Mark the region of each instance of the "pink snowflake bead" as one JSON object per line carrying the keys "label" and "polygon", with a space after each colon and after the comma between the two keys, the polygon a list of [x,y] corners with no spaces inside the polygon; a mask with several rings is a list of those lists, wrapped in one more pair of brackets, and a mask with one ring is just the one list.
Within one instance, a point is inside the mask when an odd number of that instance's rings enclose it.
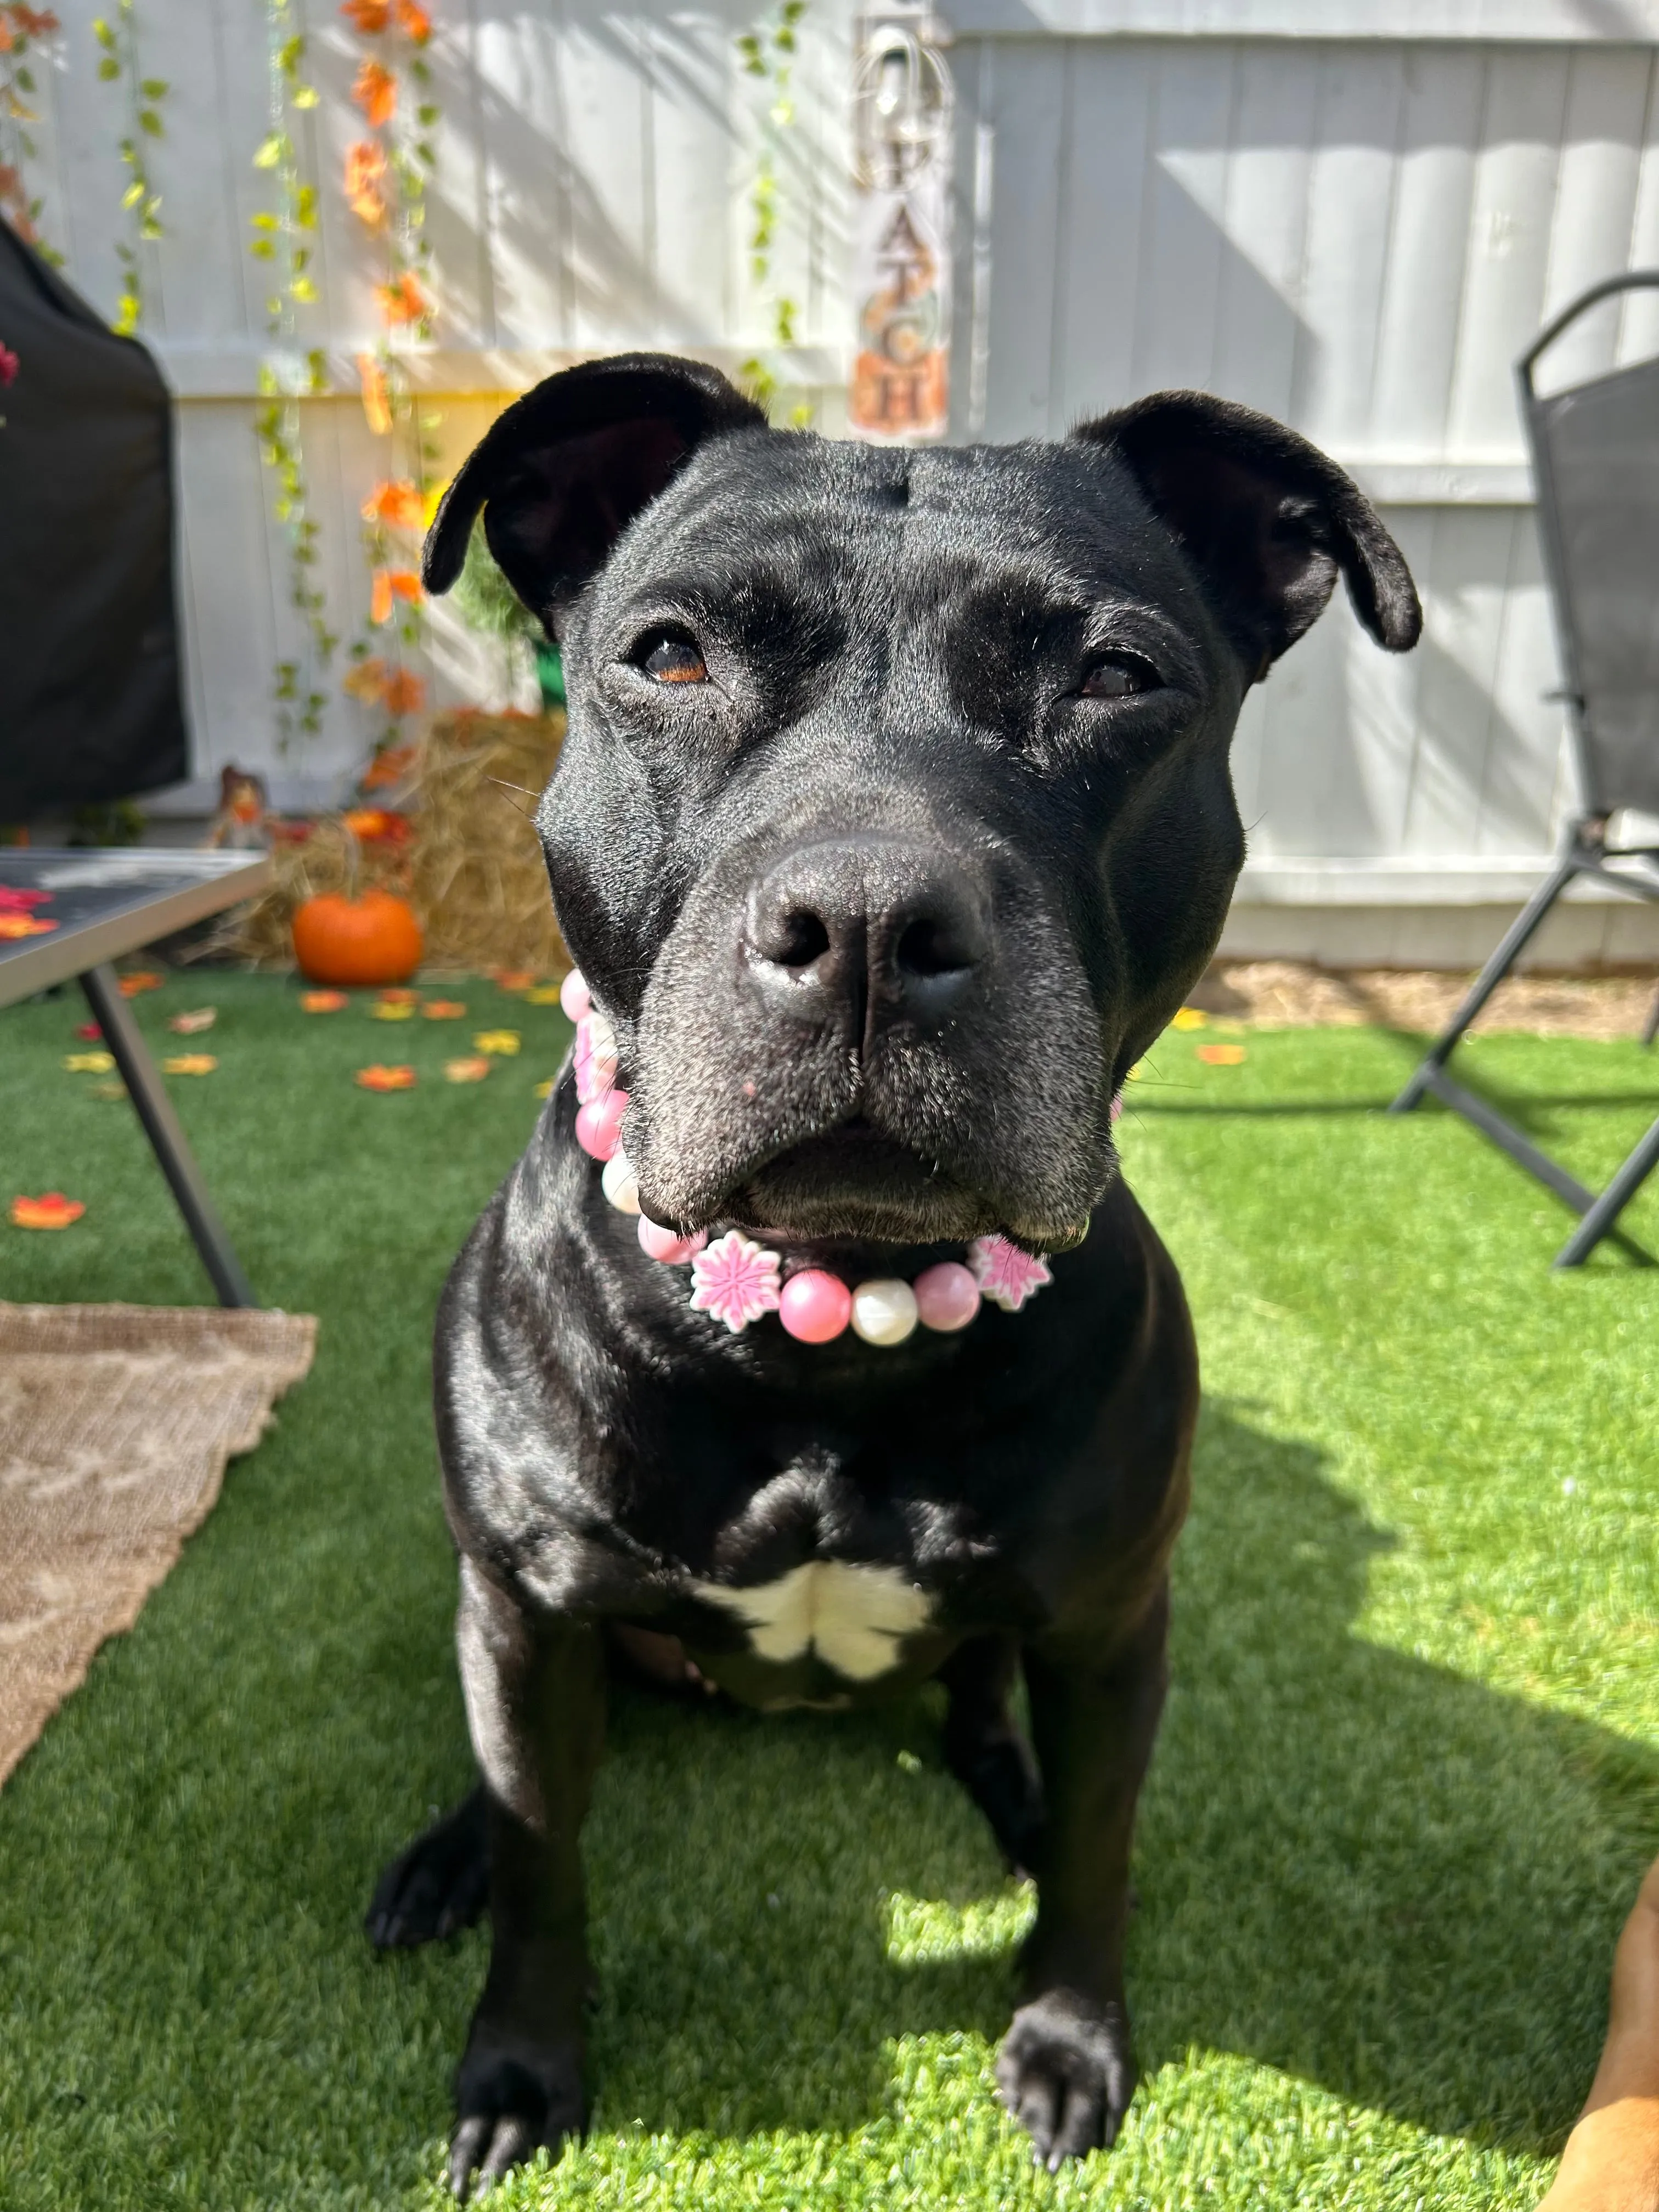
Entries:
{"label": "pink snowflake bead", "polygon": [[559,994],[561,1008],[573,1023],[580,1021],[591,1011],[591,994],[580,972],[573,969],[562,981]]}
{"label": "pink snowflake bead", "polygon": [[926,1270],[915,1279],[913,1287],[921,1325],[935,1332],[951,1333],[967,1327],[976,1316],[982,1301],[980,1287],[969,1267],[947,1261]]}
{"label": "pink snowflake bead", "polygon": [[1045,1260],[1028,1255],[999,1235],[976,1239],[969,1248],[969,1265],[984,1297],[1009,1312],[1018,1312],[1036,1291],[1054,1280]]}
{"label": "pink snowflake bead", "polygon": [[694,1289],[689,1304],[694,1310],[708,1311],[735,1334],[762,1316],[778,1310],[781,1303],[780,1255],[757,1245],[735,1230],[727,1232],[692,1259]]}
{"label": "pink snowflake bead", "polygon": [[575,1133],[578,1143],[590,1157],[603,1163],[609,1160],[619,1148],[621,1124],[629,1103],[629,1093],[614,1088],[590,1102],[580,1105],[575,1118]]}
{"label": "pink snowflake bead", "polygon": [[778,1310],[782,1328],[799,1341],[814,1345],[830,1341],[846,1330],[853,1316],[853,1292],[839,1277],[825,1270],[807,1269],[793,1275],[783,1285]]}
{"label": "pink snowflake bead", "polygon": [[707,1231],[697,1231],[690,1237],[682,1237],[670,1228],[659,1224],[641,1213],[638,1223],[638,1238],[642,1250],[653,1260],[669,1265],[683,1264],[691,1260],[706,1247],[708,1240]]}

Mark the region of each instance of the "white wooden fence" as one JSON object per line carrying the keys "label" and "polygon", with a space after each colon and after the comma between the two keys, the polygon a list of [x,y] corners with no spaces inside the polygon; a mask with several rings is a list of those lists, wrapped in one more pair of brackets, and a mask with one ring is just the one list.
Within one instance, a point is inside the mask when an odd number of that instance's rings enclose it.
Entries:
{"label": "white wooden fence", "polygon": [[[1266,408],[1321,442],[1382,502],[1425,590],[1429,621],[1422,649],[1397,663],[1376,653],[1346,611],[1324,622],[1248,705],[1235,759],[1252,861],[1241,941],[1431,957],[1450,940],[1413,910],[1514,901],[1532,885],[1570,801],[1557,682],[1510,364],[1544,319],[1584,284],[1627,265],[1659,264],[1659,5],[1653,0],[955,0],[958,110],[954,434],[997,439],[1057,434],[1078,418],[1160,385],[1198,385]],[[628,345],[683,347],[732,367],[764,343],[766,305],[750,282],[745,240],[759,113],[732,47],[751,15],[744,0],[436,0],[432,58],[441,121],[431,206],[441,319],[414,373],[441,415],[446,462],[459,459],[507,395],[574,357]],[[247,257],[248,218],[265,200],[250,156],[265,131],[266,33],[258,0],[137,0],[145,72],[168,79],[165,138],[152,149],[167,237],[149,249],[147,337],[178,390],[190,705],[199,771],[233,759],[317,785],[362,757],[360,710],[340,698],[305,759],[275,760],[270,670],[292,635],[251,421],[263,339],[263,273]],[[303,403],[331,605],[347,629],[366,596],[356,510],[377,466],[349,363],[374,334],[370,254],[336,186],[358,119],[349,101],[352,42],[331,8],[307,0],[319,106],[307,120],[325,187],[319,305],[301,340],[325,348],[339,394]],[[844,280],[848,0],[817,0],[805,23],[782,204],[778,279],[800,307],[783,370],[835,430],[852,333]],[[94,77],[93,0],[64,0],[65,54],[42,106],[43,222],[87,295],[106,309],[118,295],[118,103]],[[1659,299],[1602,314],[1559,364],[1572,376],[1659,346]],[[1615,957],[1659,945],[1642,909],[1588,906],[1558,941]],[[500,673],[442,612],[434,641],[440,684],[473,696]]]}

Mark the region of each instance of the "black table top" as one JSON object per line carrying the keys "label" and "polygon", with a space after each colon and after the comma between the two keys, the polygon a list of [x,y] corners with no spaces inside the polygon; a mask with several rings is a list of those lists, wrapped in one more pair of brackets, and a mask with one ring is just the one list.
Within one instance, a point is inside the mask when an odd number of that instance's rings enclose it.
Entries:
{"label": "black table top", "polygon": [[0,1006],[13,1003],[260,894],[270,882],[270,861],[264,852],[131,848],[78,850],[0,847]]}

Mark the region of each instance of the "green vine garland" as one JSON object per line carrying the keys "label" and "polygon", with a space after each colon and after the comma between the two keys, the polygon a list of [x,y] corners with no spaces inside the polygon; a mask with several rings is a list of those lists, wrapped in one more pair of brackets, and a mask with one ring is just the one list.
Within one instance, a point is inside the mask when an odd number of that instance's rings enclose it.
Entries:
{"label": "green vine garland", "polygon": [[318,217],[319,191],[303,169],[294,117],[317,106],[319,94],[302,76],[307,40],[294,29],[290,0],[265,0],[269,52],[269,133],[253,155],[253,167],[270,176],[277,205],[253,215],[249,252],[270,270],[266,328],[274,347],[260,365],[261,404],[254,422],[262,459],[273,478],[272,513],[288,543],[288,598],[303,628],[301,653],[276,659],[273,686],[281,750],[319,731],[328,694],[320,687],[338,641],[326,623],[326,600],[315,579],[320,527],[311,510],[298,402],[327,388],[323,353],[317,348],[297,353],[295,309],[319,299],[311,268]]}
{"label": "green vine garland", "polygon": [[[767,94],[759,155],[748,201],[754,224],[750,236],[750,274],[769,310],[770,344],[767,351],[744,361],[738,371],[757,404],[770,412],[780,392],[775,351],[795,343],[798,302],[775,286],[776,243],[781,210],[781,166],[783,134],[793,127],[796,113],[790,85],[799,46],[798,31],[811,0],[782,0],[772,15],[735,41],[744,73],[763,82]],[[799,426],[810,422],[813,410],[803,404],[792,410],[791,420]]]}
{"label": "green vine garland", "polygon": [[31,103],[39,91],[29,55],[36,42],[45,48],[61,32],[58,19],[49,11],[36,11],[21,0],[5,0],[0,7],[0,213],[21,239],[52,265],[62,266],[64,257],[40,234],[41,198],[30,193],[26,167],[36,159],[38,149],[27,127],[40,119]]}
{"label": "green vine garland", "polygon": [[100,52],[97,73],[100,80],[124,83],[131,125],[118,143],[121,159],[131,175],[120,204],[131,219],[133,239],[117,242],[116,252],[123,268],[123,288],[113,326],[118,334],[129,337],[139,327],[144,307],[141,262],[142,244],[161,240],[164,234],[160,220],[161,198],[149,175],[145,141],[165,137],[159,104],[169,90],[166,81],[143,76],[133,0],[118,0],[116,22],[98,17],[91,27]]}

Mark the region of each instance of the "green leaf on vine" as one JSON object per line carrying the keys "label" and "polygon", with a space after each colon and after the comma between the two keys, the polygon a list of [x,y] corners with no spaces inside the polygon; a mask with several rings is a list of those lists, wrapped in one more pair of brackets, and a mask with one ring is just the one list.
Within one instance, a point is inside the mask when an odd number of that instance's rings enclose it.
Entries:
{"label": "green leaf on vine", "polygon": [[277,166],[283,157],[286,142],[283,134],[271,134],[260,143],[252,158],[253,166],[260,169],[270,169]]}
{"label": "green leaf on vine", "polygon": [[137,180],[129,185],[122,196],[121,205],[124,210],[130,210],[139,203],[144,196],[144,186],[142,180]]}
{"label": "green leaf on vine", "polygon": [[160,117],[153,109],[143,108],[138,112],[137,119],[140,128],[148,135],[157,137],[164,136],[163,126]]}
{"label": "green leaf on vine", "polygon": [[107,56],[100,60],[97,74],[100,81],[111,81],[119,76],[119,61]]}
{"label": "green leaf on vine", "polygon": [[301,85],[295,88],[291,96],[292,104],[296,109],[308,110],[318,106],[319,95],[315,88],[308,85]]}
{"label": "green leaf on vine", "polygon": [[92,27],[97,43],[107,51],[114,50],[116,43],[116,34],[106,19],[99,18],[94,20]]}
{"label": "green leaf on vine", "polygon": [[170,89],[167,81],[150,78],[140,81],[140,91],[146,99],[155,100],[163,98]]}

